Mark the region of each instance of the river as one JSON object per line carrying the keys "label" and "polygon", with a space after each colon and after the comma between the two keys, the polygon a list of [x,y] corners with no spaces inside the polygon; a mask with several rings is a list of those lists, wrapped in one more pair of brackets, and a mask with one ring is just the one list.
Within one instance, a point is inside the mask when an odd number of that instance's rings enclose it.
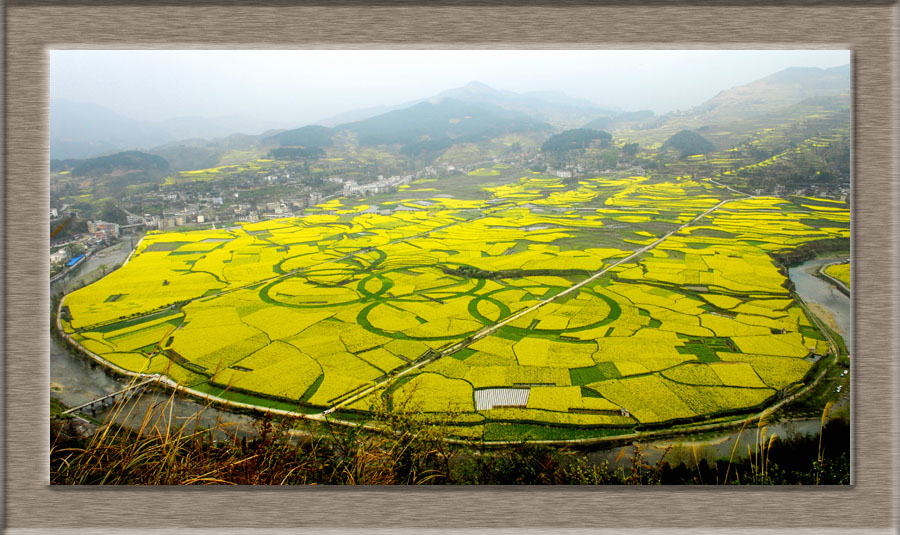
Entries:
{"label": "river", "polygon": [[[52,395],[67,405],[74,406],[99,398],[125,387],[123,380],[111,377],[98,365],[72,354],[56,340],[51,338],[50,349],[50,371]],[[789,270],[789,276],[794,283],[798,294],[809,304],[826,308],[832,318],[821,318],[835,325],[837,332],[844,337],[848,347],[852,347],[852,319],[850,299],[827,282],[813,275],[818,266],[840,260],[835,258],[811,260]],[[742,431],[736,429],[642,442],[648,462],[655,462],[668,445],[676,446],[676,457],[696,448],[699,458],[728,457],[734,449],[736,458],[747,456],[748,447],[753,448],[757,439],[757,428],[755,424]],[[185,398],[175,398],[172,404],[173,419],[176,423],[193,422],[198,418],[201,425],[211,427],[217,424],[225,424],[226,432],[244,436],[253,435],[253,418],[219,410]],[[68,290],[83,278],[87,280],[99,275],[98,269],[103,265],[111,266],[122,261],[128,256],[130,249],[127,240],[91,257],[69,282],[54,284],[51,291]],[[135,427],[140,424],[140,415],[155,404],[168,401],[172,395],[165,392],[150,392],[129,401],[126,407],[136,406],[134,411],[122,411],[116,422]],[[783,437],[793,433],[816,433],[820,424],[819,418],[775,423],[768,427],[769,437],[773,433]],[[633,450],[630,446],[611,448],[602,446],[588,455],[594,461],[608,460],[611,466],[624,466],[628,464]],[[108,409],[97,411],[95,416],[100,419],[106,416]],[[621,454],[618,465],[614,462]],[[123,415],[130,412],[130,418]]]}
{"label": "river", "polygon": [[[817,258],[788,269],[789,276],[795,286],[796,293],[816,311],[817,315],[843,337],[847,347],[852,349],[852,306],[851,299],[828,282],[814,275],[822,265],[841,261],[847,258]],[[673,451],[678,459],[667,457],[668,461],[688,460],[689,465],[694,461],[683,457],[695,447],[698,451],[698,459],[712,459],[730,456],[733,450],[736,458],[747,456],[748,447],[754,451],[757,441],[757,424],[742,430],[738,429],[693,435],[682,438],[672,438],[643,442],[642,446],[647,460],[652,463],[657,461],[667,446],[674,446]],[[819,431],[821,420],[816,418],[773,423],[767,427],[768,436],[775,434],[783,438],[793,433],[812,434]],[[621,467],[629,464],[633,450],[632,446],[621,447],[593,452],[588,456],[595,461],[609,460],[611,466]]]}
{"label": "river", "polygon": [[[128,379],[114,378],[99,365],[87,359],[74,355],[63,345],[51,336],[50,343],[50,379],[51,395],[68,406],[77,406],[122,389],[128,384]],[[171,403],[173,420],[177,425],[188,423],[191,427],[196,420],[201,426],[212,427],[222,423],[224,431],[244,436],[251,434],[253,419],[247,416],[218,410],[186,398],[174,398]],[[62,280],[51,285],[51,293],[72,291],[84,281],[94,280],[114,266],[125,261],[132,249],[139,242],[137,238],[123,240],[91,256]],[[172,397],[170,392],[150,391],[129,401],[115,419],[117,423],[139,428],[142,415],[155,405],[168,402]],[[101,420],[107,416],[111,409],[96,410],[92,416]]]}
{"label": "river", "polygon": [[789,275],[795,286],[795,291],[803,300],[809,304],[823,308],[830,313],[830,317],[820,317],[843,337],[846,345],[852,355],[852,346],[853,320],[851,299],[836,288],[830,283],[816,276],[816,271],[823,265],[846,260],[846,258],[816,258],[789,269]]}
{"label": "river", "polygon": [[117,265],[123,263],[138,242],[138,237],[128,237],[120,242],[101,250],[90,256],[69,272],[60,280],[51,285],[51,291],[56,292],[61,291],[69,292],[84,282],[88,282],[100,277]]}

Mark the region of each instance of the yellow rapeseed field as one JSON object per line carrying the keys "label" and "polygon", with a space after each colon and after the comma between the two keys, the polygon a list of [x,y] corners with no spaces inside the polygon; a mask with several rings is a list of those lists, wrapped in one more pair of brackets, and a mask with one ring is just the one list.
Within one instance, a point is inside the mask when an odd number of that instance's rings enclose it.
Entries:
{"label": "yellow rapeseed field", "polygon": [[[701,219],[695,218],[732,194],[686,175],[668,181],[643,177],[581,179],[571,186],[556,178],[525,171],[522,179],[485,187],[481,199],[439,195],[423,200],[402,193],[390,200],[337,198],[318,205],[304,216],[240,224],[227,229],[147,234],[125,266],[64,297],[61,324],[77,343],[110,362],[134,372],[161,373],[196,389],[212,385],[323,410],[345,400],[362,412],[373,401],[434,413],[454,414],[462,422],[542,422],[565,426],[630,426],[696,419],[754,409],[772,400],[778,390],[803,381],[812,364],[804,356],[832,351],[791,295],[786,277],[769,254],[815,240],[849,236],[849,208],[826,199],[735,198]],[[528,404],[475,411],[474,391],[485,388],[528,389]],[[657,247],[616,267],[610,266],[684,223],[688,226],[668,236]],[[182,173],[178,180],[204,179],[235,171],[241,166]],[[470,171],[469,175],[502,179],[499,166]],[[849,277],[849,264],[828,268],[835,278]],[[375,385],[386,387],[364,396],[354,394]],[[535,309],[508,323],[508,317],[535,305]],[[731,166],[729,159],[713,158],[712,165]],[[574,291],[566,290],[592,276],[593,280]]]}

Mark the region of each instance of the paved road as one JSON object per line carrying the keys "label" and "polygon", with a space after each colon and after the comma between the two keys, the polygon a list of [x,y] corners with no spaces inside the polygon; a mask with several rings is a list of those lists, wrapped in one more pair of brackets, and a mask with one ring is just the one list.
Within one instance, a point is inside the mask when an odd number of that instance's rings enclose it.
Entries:
{"label": "paved road", "polygon": [[714,180],[711,177],[706,179],[711,183],[729,190],[730,191],[750,198],[754,197],[754,196],[741,191],[735,189],[730,186],[726,185]]}
{"label": "paved road", "polygon": [[390,377],[372,385],[345,399],[322,412],[322,416],[330,414],[341,407],[345,406],[364,397],[380,387],[415,370],[467,347],[477,341],[493,334],[499,329],[522,316],[563,297],[595,281],[613,268],[636,259],[641,255],[655,248],[671,236],[700,220],[733,199],[728,199],[720,202],[694,218],[662,236],[653,242],[635,251],[631,254],[619,260],[596,272],[588,278],[553,296],[537,303],[510,316],[503,320],[483,328],[470,337],[463,340],[438,353],[434,357],[426,359],[408,367]]}
{"label": "paved road", "polygon": [[[219,293],[199,296],[185,301],[183,305],[197,301],[213,299],[223,295],[263,283],[268,283],[294,276],[305,271],[345,260],[372,250],[366,247],[348,253],[343,256],[330,259],[302,268],[297,269],[285,274],[251,282],[238,287],[227,288]],[[433,228],[415,235],[410,236],[391,241],[378,247],[391,245],[426,236],[432,233],[460,223],[475,221],[491,215],[495,210],[490,210],[477,217],[463,221],[454,221],[448,224]],[[149,316],[157,313],[161,310],[156,310],[134,317],[135,318]],[[123,265],[129,261],[137,247],[134,248]],[[102,324],[96,324],[82,329],[90,329]],[[62,298],[63,303],[68,294]]]}

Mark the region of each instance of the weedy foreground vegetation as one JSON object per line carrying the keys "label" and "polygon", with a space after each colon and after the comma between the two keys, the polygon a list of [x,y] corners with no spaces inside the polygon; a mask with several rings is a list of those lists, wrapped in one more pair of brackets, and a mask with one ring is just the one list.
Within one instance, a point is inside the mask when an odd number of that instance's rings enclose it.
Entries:
{"label": "weedy foreground vegetation", "polygon": [[768,432],[764,424],[740,432],[757,435],[744,456],[735,447],[728,458],[711,458],[694,447],[669,448],[652,460],[642,444],[622,447],[614,463],[593,461],[583,452],[521,441],[498,448],[474,441],[459,444],[448,441],[451,431],[444,423],[423,419],[419,413],[390,410],[377,411],[375,418],[391,433],[373,433],[360,428],[306,420],[301,416],[275,419],[268,415],[256,420],[254,434],[242,437],[222,423],[207,429],[198,425],[199,415],[172,426],[173,396],[140,415],[140,422],[133,430],[110,423],[129,407],[124,402],[117,405],[89,438],[75,429],[75,418],[51,419],[51,484],[114,485],[294,485],[298,484],[363,485],[527,484],[620,485],[674,484],[722,485],[765,484],[849,484],[849,424],[846,413],[826,420],[828,409],[823,414],[821,431],[814,435],[793,434],[782,438]]}

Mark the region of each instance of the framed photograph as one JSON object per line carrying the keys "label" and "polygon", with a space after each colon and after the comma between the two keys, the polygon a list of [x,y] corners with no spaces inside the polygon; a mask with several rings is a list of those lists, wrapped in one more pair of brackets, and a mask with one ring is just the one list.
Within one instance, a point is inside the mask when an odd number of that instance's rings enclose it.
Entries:
{"label": "framed photograph", "polygon": [[[897,6],[893,3],[738,7],[727,5],[492,5],[178,6],[58,5],[50,0],[7,4],[5,246],[5,521],[9,532],[141,532],[151,529],[314,531],[605,530],[841,529],[888,533],[897,530],[897,267]],[[239,488],[184,489],[181,484],[238,484]],[[120,441],[121,428],[144,432],[134,443]]]}

